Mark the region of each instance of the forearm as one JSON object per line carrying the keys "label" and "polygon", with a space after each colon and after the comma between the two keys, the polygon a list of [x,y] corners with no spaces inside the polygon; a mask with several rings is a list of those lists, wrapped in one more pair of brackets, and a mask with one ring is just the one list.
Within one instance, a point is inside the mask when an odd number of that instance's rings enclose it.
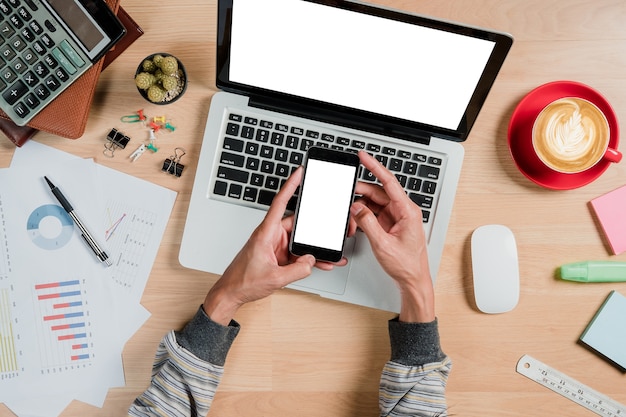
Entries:
{"label": "forearm", "polygon": [[179,332],[170,332],[162,340],[157,351],[153,368],[151,384],[145,392],[136,399],[129,410],[129,416],[165,416],[192,415],[205,416],[209,409],[223,373],[223,366],[229,349],[239,330],[238,324],[232,321],[230,326],[222,326],[210,320],[203,310],[199,309],[195,317]]}
{"label": "forearm", "polygon": [[394,319],[389,322],[389,330],[391,346],[391,359],[385,366],[381,376],[379,397],[380,415],[385,416],[391,415],[398,416],[419,416],[446,415],[445,387],[451,366],[451,362],[441,350],[438,331],[438,324],[436,320],[428,323],[404,323]]}

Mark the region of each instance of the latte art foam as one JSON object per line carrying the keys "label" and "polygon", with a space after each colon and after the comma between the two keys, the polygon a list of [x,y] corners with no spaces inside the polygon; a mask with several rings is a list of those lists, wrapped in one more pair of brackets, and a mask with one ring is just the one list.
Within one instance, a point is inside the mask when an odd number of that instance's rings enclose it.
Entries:
{"label": "latte art foam", "polygon": [[593,166],[602,158],[608,145],[609,137],[609,126],[603,113],[593,104],[583,99],[577,98],[563,98],[549,104],[538,116],[533,129],[533,145],[538,156],[547,166],[559,172],[574,173],[583,171]]}

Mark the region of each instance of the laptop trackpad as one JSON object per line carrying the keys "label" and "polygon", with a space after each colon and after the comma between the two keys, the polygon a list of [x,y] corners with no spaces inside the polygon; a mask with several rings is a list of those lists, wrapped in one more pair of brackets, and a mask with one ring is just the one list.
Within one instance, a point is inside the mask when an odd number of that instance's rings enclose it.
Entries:
{"label": "laptop trackpad", "polygon": [[[350,264],[343,267],[336,267],[331,271],[324,271],[314,268],[313,273],[308,277],[294,283],[288,286],[289,288],[311,292],[318,293],[326,292],[340,295],[345,292],[347,280],[350,270]],[[355,238],[351,237],[346,240],[344,251],[344,257],[350,259],[354,249],[355,243]]]}

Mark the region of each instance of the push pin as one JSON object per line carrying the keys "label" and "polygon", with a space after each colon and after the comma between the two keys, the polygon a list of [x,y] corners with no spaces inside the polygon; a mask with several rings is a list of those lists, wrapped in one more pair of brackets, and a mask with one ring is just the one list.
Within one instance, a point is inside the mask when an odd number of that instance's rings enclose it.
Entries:
{"label": "push pin", "polygon": [[158,124],[153,121],[152,120],[149,124],[150,128],[155,132],[157,132],[161,129],[161,125]]}
{"label": "push pin", "polygon": [[166,117],[164,116],[157,116],[153,117],[153,122],[163,124],[167,123],[166,122]]}
{"label": "push pin", "polygon": [[180,163],[180,159],[187,152],[182,148],[178,147],[174,149],[174,154],[165,160],[163,164],[162,171],[170,174],[176,177],[180,177],[184,169],[184,165]]}
{"label": "push pin", "polygon": [[164,126],[164,128],[170,131],[171,132],[173,132],[177,129],[168,122],[166,122]]}
{"label": "push pin", "polygon": [[146,144],[146,149],[147,149],[155,153],[159,150],[158,149],[151,141],[147,146]]}
{"label": "push pin", "polygon": [[146,145],[142,144],[130,155],[131,161],[132,162],[134,162],[145,152],[146,148],[147,150]]}
{"label": "push pin", "polygon": [[110,132],[106,135],[107,143],[104,144],[105,149],[103,152],[104,155],[111,158],[114,157],[114,151],[118,148],[124,149],[130,140],[130,137],[127,136],[120,132],[116,129],[112,128]]}
{"label": "push pin", "polygon": [[143,109],[139,109],[136,114],[123,116],[121,117],[121,121],[126,123],[145,122],[147,119],[143,112]]}

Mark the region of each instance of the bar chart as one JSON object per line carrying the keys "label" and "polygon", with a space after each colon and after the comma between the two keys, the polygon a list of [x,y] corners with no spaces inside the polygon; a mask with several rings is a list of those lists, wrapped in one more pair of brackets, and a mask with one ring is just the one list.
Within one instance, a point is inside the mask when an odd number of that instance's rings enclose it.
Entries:
{"label": "bar chart", "polygon": [[13,322],[11,312],[11,308],[9,295],[9,291],[6,287],[0,290],[0,380],[16,377],[19,370],[18,358],[18,354],[15,342],[15,335]]}
{"label": "bar chart", "polygon": [[67,280],[34,285],[35,295],[35,309],[38,319],[37,327],[42,372],[49,371],[73,369],[88,366],[92,357],[92,334],[87,297],[81,280]]}

